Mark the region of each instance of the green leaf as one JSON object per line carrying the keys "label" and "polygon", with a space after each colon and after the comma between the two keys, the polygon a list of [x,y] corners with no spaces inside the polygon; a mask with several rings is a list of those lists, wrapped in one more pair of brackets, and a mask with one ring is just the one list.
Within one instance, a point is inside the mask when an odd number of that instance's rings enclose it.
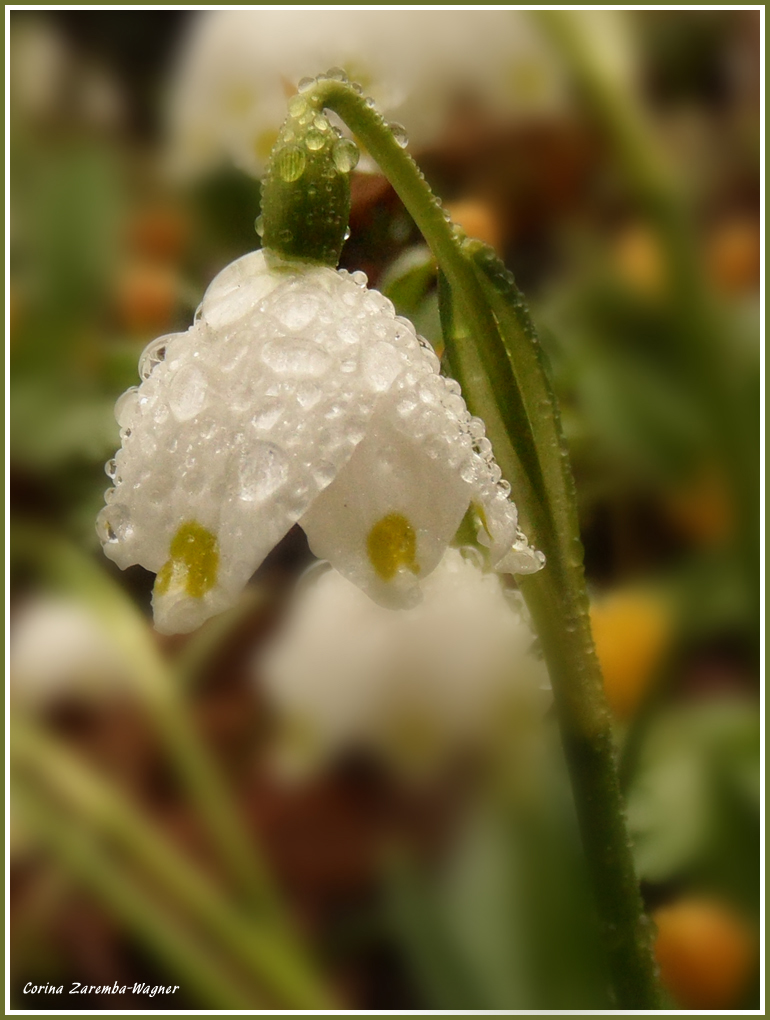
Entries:
{"label": "green leaf", "polygon": [[379,282],[378,287],[393,303],[399,314],[410,317],[436,283],[436,263],[430,251],[424,244],[407,248],[389,267]]}
{"label": "green leaf", "polygon": [[653,882],[700,878],[751,899],[758,875],[757,841],[759,818],[759,714],[756,706],[749,700],[723,697],[698,704],[676,707],[663,714],[651,727],[640,755],[639,766],[627,800],[628,821],[639,876]]}

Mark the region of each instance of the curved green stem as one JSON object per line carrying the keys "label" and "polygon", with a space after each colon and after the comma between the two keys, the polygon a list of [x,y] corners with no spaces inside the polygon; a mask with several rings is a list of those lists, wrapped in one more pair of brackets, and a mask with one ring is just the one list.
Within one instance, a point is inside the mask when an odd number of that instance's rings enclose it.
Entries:
{"label": "curved green stem", "polygon": [[633,869],[613,753],[609,716],[589,624],[574,488],[556,403],[546,375],[543,357],[521,296],[490,253],[480,252],[477,245],[461,243],[414,161],[399,145],[385,121],[348,84],[321,79],[309,93],[314,103],[337,112],[376,160],[422,232],[450,286],[461,319],[460,340],[450,346],[452,370],[458,372],[469,409],[483,417],[501,466],[510,480],[524,483],[516,493],[523,524],[530,538],[546,553],[547,563],[542,573],[518,579],[542,642],[552,681],[586,854],[602,928],[616,1006],[625,1009],[656,1009],[658,998],[648,930]]}

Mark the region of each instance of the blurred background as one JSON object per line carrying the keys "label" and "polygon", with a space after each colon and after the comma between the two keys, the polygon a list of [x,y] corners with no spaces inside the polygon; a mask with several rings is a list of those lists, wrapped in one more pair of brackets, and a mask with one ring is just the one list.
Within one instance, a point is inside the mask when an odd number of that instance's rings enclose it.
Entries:
{"label": "blurred background", "polygon": [[[11,1005],[15,1008],[282,1008],[405,1009],[608,1008],[601,959],[593,951],[591,910],[553,720],[540,722],[538,761],[507,752],[518,727],[443,750],[439,762],[415,779],[395,750],[346,745],[291,780],[274,768],[281,713],[262,679],[260,654],[290,615],[294,585],[313,560],[300,530],[292,531],[258,571],[240,606],[187,637],[160,638],[150,626],[151,575],[137,566],[122,573],[102,555],[93,525],[107,485],[103,466],[120,444],[113,403],[137,378],[138,355],[153,337],[186,329],[208,283],[229,261],[258,246],[259,176],[298,79],[341,64],[407,132],[412,153],[457,223],[495,247],[525,293],[549,355],[576,474],[595,636],[612,713],[634,852],[669,1007],[724,1009],[759,1007],[760,835],[759,404],[760,340],[760,13],[746,10],[604,11],[545,19],[523,12],[60,11],[11,13],[11,270],[8,300],[11,360]],[[341,264],[365,274],[441,350],[435,266],[394,191],[365,156],[352,178],[351,234]],[[72,982],[129,986],[125,996],[66,994]],[[150,998],[133,983],[180,985],[173,998]]]}

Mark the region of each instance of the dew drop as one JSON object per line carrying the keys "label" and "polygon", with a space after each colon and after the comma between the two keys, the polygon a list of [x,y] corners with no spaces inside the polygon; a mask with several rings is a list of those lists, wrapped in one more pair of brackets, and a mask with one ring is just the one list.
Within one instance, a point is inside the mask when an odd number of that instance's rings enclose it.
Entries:
{"label": "dew drop", "polygon": [[404,126],[397,122],[391,122],[388,126],[397,144],[402,148],[406,148],[408,144],[408,135]]}
{"label": "dew drop", "polygon": [[287,480],[289,472],[287,458],[281,448],[272,443],[259,442],[249,446],[243,455],[239,465],[238,477],[239,481],[239,498],[247,502],[260,502],[274,493]]}
{"label": "dew drop", "polygon": [[277,161],[277,167],[278,173],[282,180],[288,183],[298,180],[302,175],[305,169],[306,163],[306,155],[303,149],[298,146],[293,145],[284,149],[278,154]]}
{"label": "dew drop", "polygon": [[113,457],[105,463],[104,468],[106,474],[109,478],[114,480],[117,473],[117,465],[116,461]]}
{"label": "dew drop", "polygon": [[315,318],[319,311],[319,302],[312,293],[299,293],[291,296],[287,295],[283,303],[276,311],[277,319],[290,330],[302,330]]}
{"label": "dew drop", "polygon": [[132,530],[130,515],[128,510],[123,504],[112,504],[102,509],[97,518],[97,531],[102,542],[106,544],[116,544],[122,540],[131,536]]}
{"label": "dew drop", "polygon": [[323,133],[327,132],[330,126],[327,119],[324,115],[320,114],[315,117],[313,122],[314,128]]}
{"label": "dew drop", "polygon": [[256,217],[254,226],[257,234],[262,238],[264,231],[264,218],[262,214],[261,214]]}
{"label": "dew drop", "polygon": [[330,363],[329,355],[316,345],[302,341],[279,340],[270,342],[264,345],[262,352],[262,360],[275,372],[280,375],[291,376],[320,377],[328,370]]}
{"label": "dew drop", "polygon": [[309,90],[316,84],[316,79],[311,77],[303,77],[298,84],[298,92],[301,93],[307,92]]}
{"label": "dew drop", "polygon": [[194,366],[185,366],[176,373],[169,391],[169,405],[172,413],[177,420],[186,421],[196,416],[203,408],[207,400],[208,392],[208,385],[204,375]]}
{"label": "dew drop", "polygon": [[134,386],[124,392],[117,400],[114,411],[116,420],[120,426],[126,427],[133,418],[138,406],[138,387]]}
{"label": "dew drop", "polygon": [[303,95],[297,94],[290,99],[288,103],[288,110],[291,116],[298,118],[307,111],[307,103]]}
{"label": "dew drop", "polygon": [[138,369],[141,378],[145,380],[149,377],[156,366],[165,360],[169,338],[168,336],[163,336],[154,340],[145,348],[140,357]]}
{"label": "dew drop", "polygon": [[358,163],[359,159],[359,150],[355,143],[349,139],[341,139],[335,143],[332,153],[333,160],[335,165],[340,172],[348,173],[354,169]]}
{"label": "dew drop", "polygon": [[312,151],[319,151],[325,144],[325,139],[323,134],[316,130],[310,130],[307,135],[305,141],[307,148]]}
{"label": "dew drop", "polygon": [[324,489],[333,481],[337,473],[337,468],[331,463],[322,461],[315,466],[313,473],[313,477],[316,484],[319,489]]}
{"label": "dew drop", "polygon": [[326,73],[326,77],[330,79],[342,82],[348,82],[348,77],[346,73],[342,68],[336,66],[329,69]]}

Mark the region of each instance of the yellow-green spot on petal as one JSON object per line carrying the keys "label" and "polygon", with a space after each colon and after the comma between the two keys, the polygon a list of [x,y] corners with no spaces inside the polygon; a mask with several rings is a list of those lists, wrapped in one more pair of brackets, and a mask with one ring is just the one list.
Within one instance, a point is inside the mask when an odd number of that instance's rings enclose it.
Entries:
{"label": "yellow-green spot on petal", "polygon": [[373,526],[367,538],[367,551],[369,559],[376,573],[382,580],[391,581],[400,568],[404,567],[418,575],[420,568],[415,559],[416,551],[416,533],[407,518],[398,513],[391,513],[380,520]]}
{"label": "yellow-green spot on petal", "polygon": [[195,521],[187,521],[179,527],[170,544],[170,558],[157,574],[154,591],[159,595],[167,594],[172,585],[182,587],[186,595],[199,599],[216,585],[219,562],[218,544],[216,536]]}
{"label": "yellow-green spot on petal", "polygon": [[494,540],[489,527],[485,511],[483,506],[474,501],[471,504],[471,508],[473,512],[477,517],[479,522],[483,528],[490,540]]}

